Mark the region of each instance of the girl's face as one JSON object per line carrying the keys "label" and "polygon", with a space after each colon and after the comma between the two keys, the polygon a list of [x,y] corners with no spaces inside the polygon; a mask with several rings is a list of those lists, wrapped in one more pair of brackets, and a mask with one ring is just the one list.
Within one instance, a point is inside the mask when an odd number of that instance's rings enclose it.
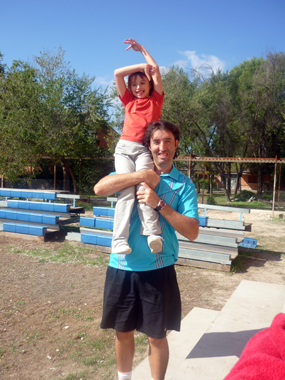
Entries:
{"label": "girl's face", "polygon": [[138,75],[137,75],[132,78],[130,89],[133,95],[138,98],[144,98],[149,97],[150,90],[151,88],[150,83],[146,77],[144,75],[142,78]]}

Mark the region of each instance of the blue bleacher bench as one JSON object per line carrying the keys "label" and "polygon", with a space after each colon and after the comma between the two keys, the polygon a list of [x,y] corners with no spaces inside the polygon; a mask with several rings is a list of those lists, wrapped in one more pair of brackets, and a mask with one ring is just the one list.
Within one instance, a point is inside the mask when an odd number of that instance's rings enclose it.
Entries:
{"label": "blue bleacher bench", "polygon": [[7,207],[9,208],[13,208],[24,209],[41,211],[58,212],[62,212],[66,213],[69,212],[71,205],[69,204],[54,203],[40,202],[25,201],[17,200],[7,200]]}
{"label": "blue bleacher bench", "polygon": [[31,198],[40,199],[51,200],[55,200],[56,198],[56,192],[35,191],[24,190],[16,189],[0,189],[0,196],[4,197],[27,198],[25,199]]}
{"label": "blue bleacher bench", "polygon": [[43,236],[48,228],[48,226],[40,226],[23,224],[13,223],[3,223],[3,231],[17,233],[32,235]]}
{"label": "blue bleacher bench", "polygon": [[14,211],[5,209],[0,209],[0,219],[9,219],[23,221],[35,223],[50,224],[57,224],[58,219],[61,215],[52,215],[33,213],[18,211]]}
{"label": "blue bleacher bench", "polygon": [[112,240],[112,236],[109,236],[91,233],[85,232],[87,233],[81,233],[81,242],[90,244],[104,246],[111,247]]}
{"label": "blue bleacher bench", "polygon": [[114,217],[115,208],[103,207],[93,207],[93,214],[96,215],[101,216],[105,216]]}
{"label": "blue bleacher bench", "polygon": [[86,227],[98,228],[105,229],[113,230],[113,224],[114,224],[113,220],[100,218],[86,217],[80,217],[80,225]]}

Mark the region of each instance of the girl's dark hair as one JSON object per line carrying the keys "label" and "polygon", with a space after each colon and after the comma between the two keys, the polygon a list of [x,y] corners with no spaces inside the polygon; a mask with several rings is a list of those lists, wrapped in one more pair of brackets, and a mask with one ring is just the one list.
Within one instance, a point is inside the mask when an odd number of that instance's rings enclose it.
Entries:
{"label": "girl's dark hair", "polygon": [[[173,134],[175,141],[179,141],[180,137],[180,132],[179,127],[169,122],[163,120],[159,120],[148,125],[144,136],[143,145],[147,147],[148,148],[150,148],[150,144],[151,138],[154,132],[158,130],[164,130],[169,131]],[[175,154],[173,158],[179,157],[178,156],[178,149],[176,149]]]}
{"label": "girl's dark hair", "polygon": [[[143,72],[139,71],[134,73],[133,73],[128,76],[128,88],[131,93],[132,93],[131,89],[131,85],[133,78],[134,80],[136,76],[140,76],[139,77],[148,81],[147,77],[146,76]],[[153,79],[151,78],[150,82],[149,80],[150,86],[150,90],[149,95],[151,96],[153,92],[154,86]]]}

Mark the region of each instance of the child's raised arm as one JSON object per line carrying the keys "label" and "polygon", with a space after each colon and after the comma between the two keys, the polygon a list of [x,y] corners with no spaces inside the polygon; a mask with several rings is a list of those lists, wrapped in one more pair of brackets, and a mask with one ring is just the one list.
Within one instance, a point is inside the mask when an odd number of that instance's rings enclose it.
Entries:
{"label": "child's raised arm", "polygon": [[159,67],[153,58],[144,47],[137,42],[133,39],[125,39],[124,43],[131,45],[126,48],[126,50],[132,49],[131,48],[135,51],[140,51],[144,57],[147,63],[153,67],[154,69],[154,73],[152,76],[154,84],[154,88],[158,93],[162,94],[163,92],[163,88],[160,71],[159,72]]}
{"label": "child's raised arm", "polygon": [[149,80],[151,79],[151,75],[154,74],[155,70],[150,64],[144,63],[140,63],[142,64],[138,64],[124,67],[116,69],[114,72],[115,80],[116,84],[120,97],[124,97],[123,96],[126,90],[126,86],[124,78],[125,77],[132,74],[133,73],[140,71],[144,72],[146,76]]}
{"label": "child's raised arm", "polygon": [[126,86],[125,82],[124,77],[138,71],[143,71],[148,79],[150,80],[152,75],[154,84],[154,88],[157,92],[161,94],[163,93],[163,89],[159,67],[144,47],[132,39],[127,39],[123,42],[131,45],[125,50],[133,49],[133,50],[141,52],[145,58],[147,63],[143,63],[129,66],[117,69],[116,69],[114,73],[116,85],[120,96],[122,97],[126,90]]}

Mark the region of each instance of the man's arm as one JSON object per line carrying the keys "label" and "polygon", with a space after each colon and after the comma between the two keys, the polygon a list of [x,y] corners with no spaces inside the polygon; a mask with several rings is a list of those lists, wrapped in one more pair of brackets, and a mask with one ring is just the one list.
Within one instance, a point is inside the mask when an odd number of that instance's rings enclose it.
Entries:
{"label": "man's arm", "polygon": [[[176,231],[187,238],[191,241],[195,240],[197,238],[199,231],[199,222],[197,219],[186,216],[181,214],[176,211],[170,206],[166,205],[164,208],[159,211],[162,216],[167,220]],[[138,191],[137,193],[138,203],[144,203],[148,204],[151,208],[156,208],[160,199],[158,196],[147,184],[143,183],[145,190],[143,191]]]}
{"label": "man's arm", "polygon": [[160,177],[152,170],[144,170],[146,171],[141,171],[129,173],[109,175],[101,179],[94,187],[94,191],[96,195],[103,196],[108,196],[116,193],[121,190],[142,183],[140,182],[145,182],[150,188],[154,189],[160,181]]}
{"label": "man's arm", "polygon": [[195,240],[197,238],[199,231],[199,222],[197,219],[186,216],[181,214],[176,211],[171,207],[167,205],[165,207],[159,211],[162,216],[171,224],[174,229],[182,235],[187,238],[191,241]]}

